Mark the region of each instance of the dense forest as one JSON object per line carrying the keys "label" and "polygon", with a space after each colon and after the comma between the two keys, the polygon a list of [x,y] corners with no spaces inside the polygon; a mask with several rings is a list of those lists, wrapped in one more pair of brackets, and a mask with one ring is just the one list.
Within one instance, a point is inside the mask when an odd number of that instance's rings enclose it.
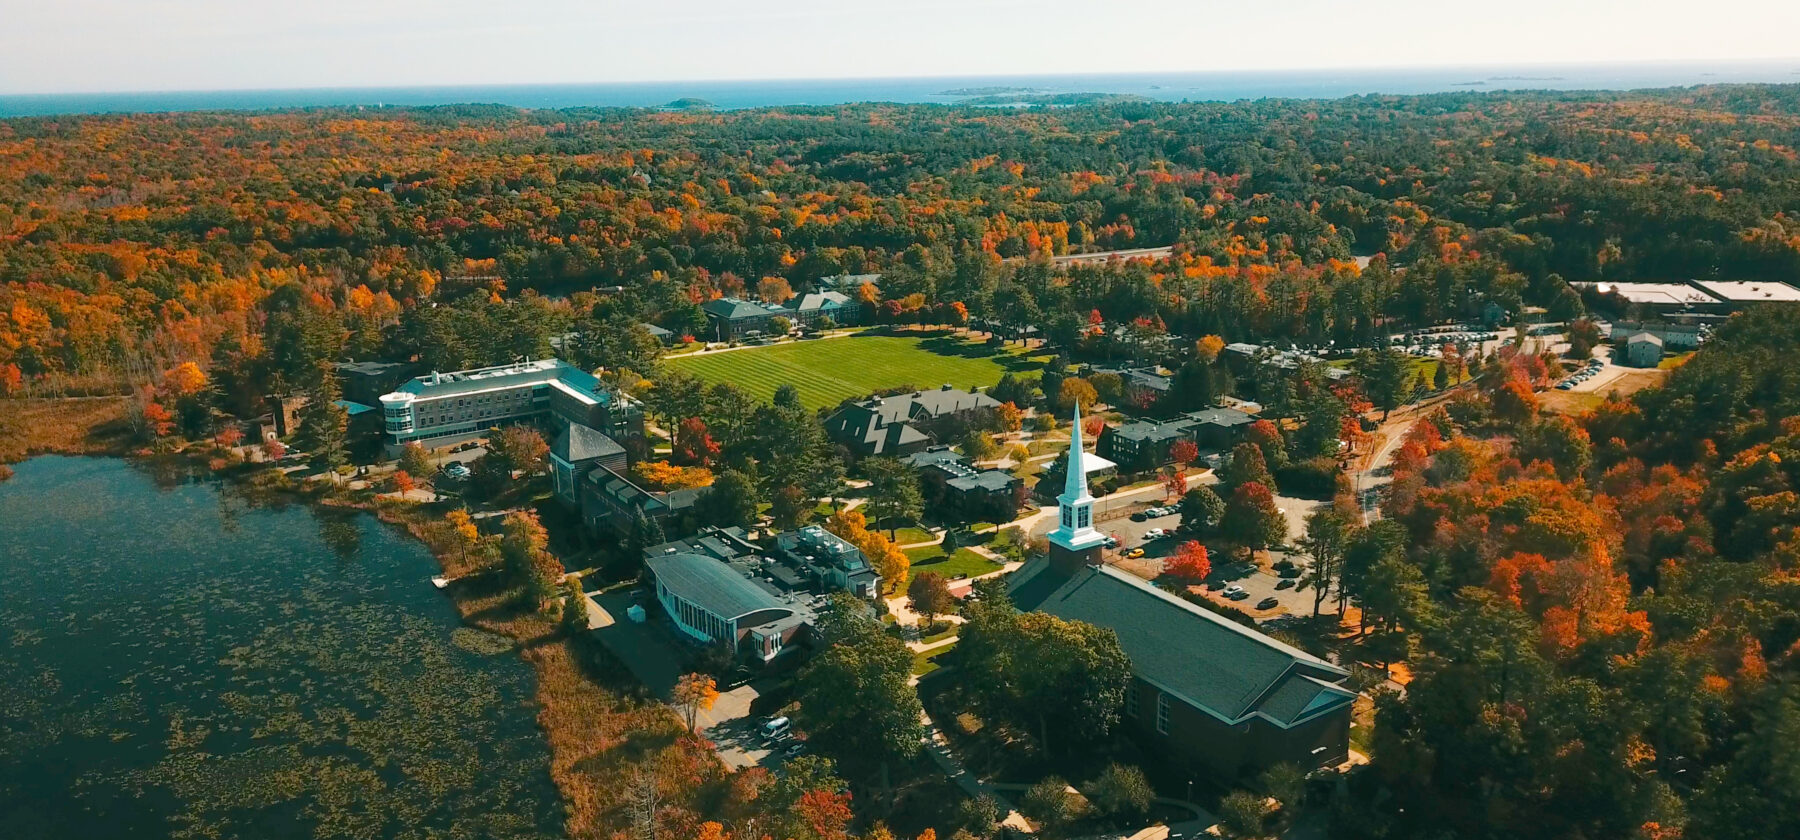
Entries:
{"label": "dense forest", "polygon": [[[781,278],[794,287],[825,274],[884,271],[890,300],[962,301],[973,316],[1048,326],[1096,310],[1115,323],[1152,320],[1171,331],[1241,340],[1359,341],[1389,319],[1421,323],[1473,313],[1484,301],[1540,303],[1565,316],[1581,306],[1557,279],[1664,279],[1793,276],[1800,267],[1800,86],[1738,86],[1624,94],[1463,94],[1210,104],[1134,103],[1026,110],[880,105],[717,112],[610,110],[527,111],[485,106],[43,118],[0,121],[0,379],[0,389],[118,387],[184,362],[263,353],[271,316],[301,308],[346,326],[350,356],[414,354],[449,327],[407,315],[473,296],[585,318],[592,302],[571,293],[623,286],[613,310],[688,331],[698,302]],[[1163,264],[1052,269],[1042,255],[1166,244],[1179,250]],[[489,361],[507,348],[469,347],[444,363]]]}
{"label": "dense forest", "polygon": [[1336,825],[1342,837],[1765,838],[1800,836],[1800,506],[1794,492],[1800,484],[1800,378],[1783,359],[1800,341],[1792,316],[1768,307],[1735,318],[1664,386],[1605,403],[1578,419],[1536,413],[1533,400],[1504,407],[1502,392],[1518,374],[1502,364],[1485,372],[1483,387],[1417,427],[1396,457],[1395,482],[1384,519],[1351,535],[1344,553],[1347,579],[1362,580],[1363,606],[1390,634],[1394,655],[1409,659],[1417,676],[1405,692],[1380,699],[1373,745],[1374,769]]}

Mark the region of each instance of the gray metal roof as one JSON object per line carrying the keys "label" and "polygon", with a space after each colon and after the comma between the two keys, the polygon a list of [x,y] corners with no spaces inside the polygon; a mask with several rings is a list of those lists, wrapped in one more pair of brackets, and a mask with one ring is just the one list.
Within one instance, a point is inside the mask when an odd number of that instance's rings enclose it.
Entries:
{"label": "gray metal roof", "polygon": [[1002,470],[987,470],[976,474],[958,477],[945,482],[949,487],[965,491],[971,490],[1002,491],[1011,487],[1018,479],[1011,474]]}
{"label": "gray metal roof", "polygon": [[1022,572],[1010,588],[1021,609],[1035,609],[1069,620],[1079,620],[1114,630],[1138,677],[1229,722],[1257,714],[1283,725],[1341,703],[1321,700],[1320,694],[1353,698],[1354,694],[1329,684],[1347,678],[1347,671],[1157,588],[1136,577],[1109,567],[1085,568],[1066,578],[1041,560]]}
{"label": "gray metal roof", "polygon": [[789,302],[788,307],[797,312],[811,312],[823,310],[844,308],[851,305],[850,297],[838,292],[816,292],[806,294],[795,298]]}
{"label": "gray metal roof", "polygon": [[1255,422],[1256,418],[1249,413],[1233,408],[1225,407],[1206,409],[1187,413],[1182,416],[1187,420],[1197,424],[1207,424],[1225,426],[1232,426],[1243,425]]}
{"label": "gray metal roof", "polygon": [[965,460],[964,456],[956,452],[946,445],[937,445],[904,457],[900,460],[914,467],[921,468],[941,464],[962,464]]}
{"label": "gray metal roof", "polygon": [[785,313],[781,308],[743,299],[726,297],[712,300],[701,305],[702,310],[707,314],[731,320],[762,318]]}
{"label": "gray metal roof", "polygon": [[1176,421],[1160,423],[1140,421],[1126,424],[1110,429],[1111,434],[1121,438],[1137,441],[1172,441],[1187,436],[1192,430],[1194,423],[1185,421]]}
{"label": "gray metal roof", "polygon": [[678,597],[715,615],[730,620],[764,610],[787,608],[784,604],[743,575],[723,562],[691,553],[680,553],[647,559],[647,565],[658,581]]}

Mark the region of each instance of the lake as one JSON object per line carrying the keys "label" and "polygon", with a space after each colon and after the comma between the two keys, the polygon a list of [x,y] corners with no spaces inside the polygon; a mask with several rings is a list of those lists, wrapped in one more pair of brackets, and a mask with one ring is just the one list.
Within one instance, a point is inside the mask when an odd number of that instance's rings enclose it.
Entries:
{"label": "lake", "polygon": [[193,466],[43,456],[15,466],[16,477],[0,484],[0,823],[7,838],[140,837],[541,837],[561,834],[562,806],[548,773],[549,750],[534,720],[532,673],[506,642],[461,625],[453,607],[427,580],[438,567],[427,551],[404,533],[363,513],[338,513],[253,494]]}

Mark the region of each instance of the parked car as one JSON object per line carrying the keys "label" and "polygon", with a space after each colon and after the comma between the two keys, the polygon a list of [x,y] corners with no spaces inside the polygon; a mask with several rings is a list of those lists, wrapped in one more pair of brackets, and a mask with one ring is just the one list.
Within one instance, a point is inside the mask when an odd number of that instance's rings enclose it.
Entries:
{"label": "parked car", "polygon": [[1256,605],[1257,609],[1264,610],[1272,609],[1278,606],[1280,602],[1277,598],[1270,596],[1261,601]]}
{"label": "parked car", "polygon": [[1117,548],[1119,542],[1116,537],[1115,537],[1109,535],[1104,538],[1103,543],[1107,549]]}
{"label": "parked car", "polygon": [[1167,530],[1160,528],[1154,528],[1147,530],[1144,534],[1144,540],[1149,541],[1159,539],[1168,535]]}
{"label": "parked car", "polygon": [[766,721],[759,730],[762,740],[766,743],[772,743],[791,733],[791,721],[786,716],[779,716]]}
{"label": "parked car", "polygon": [[1224,588],[1223,594],[1229,597],[1245,592],[1242,586],[1238,584],[1230,584]]}
{"label": "parked car", "polygon": [[792,744],[782,751],[783,756],[790,759],[800,756],[805,752],[805,743],[797,742]]}
{"label": "parked car", "polygon": [[1247,591],[1240,591],[1227,596],[1230,600],[1239,601],[1244,600],[1251,596]]}
{"label": "parked car", "polygon": [[1292,588],[1296,585],[1296,581],[1292,579],[1283,579],[1278,581],[1275,587],[1278,590],[1283,590]]}
{"label": "parked car", "polygon": [[448,477],[454,479],[461,479],[470,476],[470,471],[467,466],[460,462],[451,462],[444,465],[442,469],[443,474]]}
{"label": "parked car", "polygon": [[1133,512],[1129,517],[1132,522],[1142,522],[1152,517],[1149,510]]}
{"label": "parked car", "polygon": [[1135,547],[1126,551],[1123,556],[1128,559],[1134,559],[1143,557],[1145,554],[1145,550],[1141,547]]}

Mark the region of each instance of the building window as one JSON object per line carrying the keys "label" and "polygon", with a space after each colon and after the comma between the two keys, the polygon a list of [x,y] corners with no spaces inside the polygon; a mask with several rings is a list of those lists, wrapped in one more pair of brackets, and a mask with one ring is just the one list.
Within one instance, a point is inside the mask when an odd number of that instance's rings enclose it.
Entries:
{"label": "building window", "polygon": [[1086,507],[1081,507],[1078,512],[1079,522],[1078,528],[1084,529],[1090,526],[1090,509]]}
{"label": "building window", "polygon": [[1139,713],[1140,695],[1138,688],[1135,684],[1128,685],[1125,698],[1124,711],[1125,715],[1133,718],[1137,717]]}
{"label": "building window", "polygon": [[1072,519],[1072,509],[1066,505],[1061,508],[1061,524],[1065,529],[1074,527]]}
{"label": "building window", "polygon": [[1157,699],[1156,718],[1156,730],[1162,734],[1168,734],[1169,728],[1169,713],[1168,694],[1159,691]]}

